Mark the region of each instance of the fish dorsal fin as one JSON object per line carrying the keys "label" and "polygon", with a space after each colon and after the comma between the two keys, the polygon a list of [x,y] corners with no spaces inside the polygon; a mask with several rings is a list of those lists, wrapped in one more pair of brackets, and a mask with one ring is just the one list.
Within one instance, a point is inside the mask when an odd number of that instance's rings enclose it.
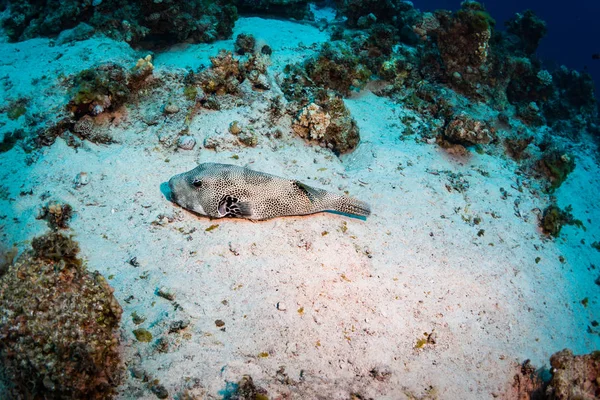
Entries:
{"label": "fish dorsal fin", "polygon": [[321,193],[321,190],[317,189],[314,188],[299,181],[293,181],[293,185],[294,185],[301,191],[306,194],[312,204],[318,198]]}
{"label": "fish dorsal fin", "polygon": [[226,195],[220,201],[218,207],[218,212],[220,217],[250,217],[252,214],[251,204],[247,202],[241,202],[236,198],[232,196]]}

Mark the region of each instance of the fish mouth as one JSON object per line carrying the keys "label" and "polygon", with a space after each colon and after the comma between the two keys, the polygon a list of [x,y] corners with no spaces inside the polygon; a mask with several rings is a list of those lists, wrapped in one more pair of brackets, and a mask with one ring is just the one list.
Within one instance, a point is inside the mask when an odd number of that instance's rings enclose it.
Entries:
{"label": "fish mouth", "polygon": [[177,203],[178,203],[177,197],[174,189],[174,178],[171,178],[168,183],[170,194],[169,192],[169,197],[172,202]]}

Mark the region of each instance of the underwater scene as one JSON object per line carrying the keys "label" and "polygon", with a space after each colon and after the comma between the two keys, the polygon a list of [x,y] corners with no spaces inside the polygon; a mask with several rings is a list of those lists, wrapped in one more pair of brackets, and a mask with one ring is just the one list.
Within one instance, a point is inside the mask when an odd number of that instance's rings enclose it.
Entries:
{"label": "underwater scene", "polygon": [[600,82],[600,4],[530,1],[390,0],[0,0],[0,400],[104,399],[245,400],[309,399],[336,400],[600,400],[600,124],[595,86]]}

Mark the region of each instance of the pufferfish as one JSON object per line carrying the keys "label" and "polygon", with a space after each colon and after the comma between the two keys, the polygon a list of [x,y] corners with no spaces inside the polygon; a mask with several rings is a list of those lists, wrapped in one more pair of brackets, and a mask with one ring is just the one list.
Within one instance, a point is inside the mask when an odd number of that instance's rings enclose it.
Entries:
{"label": "pufferfish", "polygon": [[173,176],[168,182],[171,193],[171,200],[186,209],[212,218],[235,217],[256,220],[265,220],[278,217],[304,215],[327,211],[331,211],[365,217],[370,215],[370,207],[367,203],[353,198],[312,187],[298,181],[284,178],[234,165],[214,163],[204,163],[189,171]]}

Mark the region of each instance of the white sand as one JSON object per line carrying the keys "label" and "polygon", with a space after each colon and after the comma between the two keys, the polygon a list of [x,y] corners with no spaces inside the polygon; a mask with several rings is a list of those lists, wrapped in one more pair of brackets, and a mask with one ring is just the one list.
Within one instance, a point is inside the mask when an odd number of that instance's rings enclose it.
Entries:
{"label": "white sand", "polygon": [[[600,254],[588,244],[600,240],[598,193],[600,170],[589,149],[577,148],[577,169],[556,193],[560,205],[573,204],[573,214],[584,221],[587,231],[565,226],[559,240],[547,240],[539,231],[535,209],[544,209],[548,200],[525,187],[519,193],[514,161],[475,153],[462,165],[436,146],[416,142],[412,136],[400,141],[402,107],[366,91],[346,101],[360,128],[362,141],[358,150],[340,160],[327,150],[308,145],[291,133],[289,116],[278,123],[285,136],[277,141],[261,135],[270,132],[262,94],[253,103],[223,111],[200,111],[189,129],[200,145],[206,136],[218,134],[225,138],[222,151],[202,149],[172,152],[159,145],[158,135],[180,130],[184,111],[149,128],[140,116],[159,112],[169,95],[165,89],[153,90],[138,104],[129,105],[111,131],[121,143],[108,146],[93,145],[75,152],[60,139],[31,166],[26,166],[20,147],[0,155],[0,184],[8,188],[11,200],[0,200],[2,239],[25,249],[32,237],[47,230],[45,223],[34,218],[42,193],[73,205],[76,213],[71,225],[90,270],[98,270],[108,279],[124,309],[121,332],[124,358],[129,366],[138,366],[165,385],[172,398],[187,388],[202,398],[221,398],[227,382],[236,382],[246,373],[273,398],[349,399],[351,392],[378,399],[438,398],[443,399],[487,399],[502,395],[511,382],[513,364],[529,358],[536,366],[547,366],[549,355],[567,346],[579,354],[599,348],[600,337],[586,331],[590,321],[599,318],[597,279]],[[259,222],[201,219],[167,201],[160,188],[171,176],[208,161],[229,162],[296,179],[334,191],[345,190],[372,205],[373,215],[365,221],[327,213]],[[107,39],[93,39],[68,46],[49,47],[46,39],[14,44],[0,43],[0,77],[8,75],[15,87],[0,87],[3,99],[29,95],[37,112],[56,112],[68,99],[55,77],[58,73],[70,74],[105,60],[132,66],[140,54]],[[314,51],[307,47],[327,40],[327,35],[309,26],[246,17],[238,22],[235,33],[254,33],[274,48],[272,74]],[[163,77],[171,69],[208,65],[208,58],[221,48],[232,49],[232,40],[208,45],[183,46],[156,56],[156,74]],[[254,127],[261,136],[257,148],[239,147],[226,130],[233,119]],[[157,353],[153,344],[137,343],[131,331],[139,327],[148,328],[156,338],[166,337],[171,343],[168,353]],[[142,382],[129,376],[121,391],[121,398],[156,398]],[[463,174],[470,187],[462,193],[447,191],[448,176],[444,171]],[[178,333],[168,333],[170,322],[189,319],[191,326]],[[81,171],[89,173],[90,184],[74,190],[73,179]],[[417,340],[435,330],[437,342],[416,350]],[[158,287],[174,292],[176,305],[156,295]],[[133,311],[147,319],[137,326],[130,320]],[[170,87],[172,99],[181,97],[182,87]],[[0,130],[10,128],[5,115],[1,116]],[[279,368],[284,367],[290,384],[283,383]],[[225,322],[225,332],[214,325],[217,318]],[[511,197],[503,201],[499,188],[504,187]],[[31,78],[49,76],[32,87]],[[139,269],[127,262],[137,256]],[[31,188],[33,196],[18,195]],[[520,218],[514,211],[518,197]],[[587,309],[579,302],[588,296]],[[380,379],[370,376],[377,369]]]}

